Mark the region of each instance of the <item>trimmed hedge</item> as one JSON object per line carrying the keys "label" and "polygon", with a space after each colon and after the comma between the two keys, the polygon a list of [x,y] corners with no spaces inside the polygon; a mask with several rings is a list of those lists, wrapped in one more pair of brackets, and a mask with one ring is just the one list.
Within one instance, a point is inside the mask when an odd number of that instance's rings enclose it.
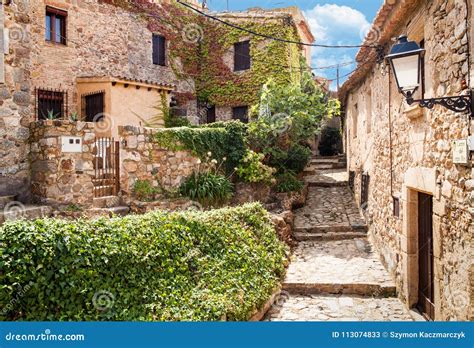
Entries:
{"label": "trimmed hedge", "polygon": [[168,213],[157,211],[143,215],[108,219],[68,221],[55,219],[42,219],[34,222],[22,221],[4,224],[0,229],[0,320],[74,320],[189,321],[246,320],[267,301],[283,275],[286,258],[286,248],[278,239],[268,214],[260,204],[248,204],[240,207],[201,212]]}
{"label": "trimmed hedge", "polygon": [[153,140],[161,146],[172,151],[183,150],[190,150],[197,156],[204,160],[208,159],[208,153],[212,152],[212,158],[218,160],[218,162],[224,161],[226,174],[228,175],[232,174],[246,153],[247,149],[245,142],[247,131],[247,126],[239,121],[230,121],[228,122],[218,122],[195,127],[185,127],[162,129],[158,130]]}

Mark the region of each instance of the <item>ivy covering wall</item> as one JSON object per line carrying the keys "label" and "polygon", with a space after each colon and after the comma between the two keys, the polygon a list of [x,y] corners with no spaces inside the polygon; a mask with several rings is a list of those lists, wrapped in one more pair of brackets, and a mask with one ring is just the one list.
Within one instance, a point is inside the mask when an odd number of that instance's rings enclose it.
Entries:
{"label": "ivy covering wall", "polygon": [[[248,34],[240,30],[229,27],[192,12],[176,2],[162,4],[160,8],[144,0],[129,2],[118,0],[102,0],[102,2],[119,6],[136,13],[147,21],[150,31],[165,36],[169,43],[168,58],[171,67],[179,80],[193,80],[196,93],[177,93],[178,102],[183,105],[189,100],[197,100],[219,106],[256,105],[261,87],[271,78],[277,83],[284,85],[292,82],[299,81],[304,62],[300,58],[300,48],[296,45],[279,42]],[[291,40],[300,40],[290,15],[267,18],[238,18],[238,26],[263,34]],[[251,69],[243,72],[234,72],[231,64],[226,64],[225,57],[233,57],[232,53],[234,43],[250,39]],[[226,21],[235,21],[233,18]]]}

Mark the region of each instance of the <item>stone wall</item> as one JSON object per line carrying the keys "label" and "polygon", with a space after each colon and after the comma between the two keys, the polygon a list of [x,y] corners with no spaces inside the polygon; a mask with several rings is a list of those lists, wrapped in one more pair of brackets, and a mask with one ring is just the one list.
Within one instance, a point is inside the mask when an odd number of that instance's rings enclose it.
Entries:
{"label": "stone wall", "polygon": [[155,137],[159,136],[160,130],[156,129],[127,126],[125,127],[119,127],[119,135],[123,139],[121,153],[121,188],[125,197],[133,197],[133,189],[134,185],[137,180],[146,180],[153,184],[154,187],[161,187],[167,190],[176,190],[184,180],[187,177],[200,168],[201,162],[198,158],[194,156],[188,151],[173,151],[165,149],[161,147],[151,140]]}
{"label": "stone wall", "polygon": [[26,202],[29,198],[30,187],[29,176],[29,165],[27,155],[29,131],[28,129],[29,119],[32,112],[30,101],[31,84],[30,79],[31,75],[30,64],[30,44],[27,30],[30,26],[30,18],[24,0],[20,0],[8,5],[2,5],[0,16],[3,16],[5,36],[2,32],[1,38],[7,53],[0,53],[0,57],[4,62],[4,83],[0,83],[0,195],[17,195],[19,200]]}
{"label": "stone wall", "polygon": [[[97,1],[34,0],[30,0],[31,36],[31,58],[32,84],[36,87],[61,88],[69,91],[69,99],[70,111],[76,111],[78,100],[76,81],[77,77],[96,77],[100,76],[119,77],[125,77],[165,84],[176,84],[179,92],[192,92],[194,84],[190,81],[178,80],[170,66],[161,66],[152,64],[152,32],[147,28],[148,22],[144,17],[116,6]],[[47,5],[67,11],[67,45],[55,44],[45,40],[45,9]]]}
{"label": "stone wall", "polygon": [[[57,207],[63,205],[74,204],[84,206],[92,206],[94,195],[94,188],[92,180],[95,176],[94,167],[95,136],[94,123],[62,121],[49,121],[39,121],[31,123],[30,128],[31,135],[30,140],[30,148],[32,193],[35,200]],[[82,153],[63,153],[61,149],[61,140],[62,136],[73,136],[82,138]]]}
{"label": "stone wall", "polygon": [[[469,277],[472,277],[472,254],[474,179],[473,161],[468,166],[452,164],[452,144],[454,140],[465,139],[474,125],[468,115],[452,112],[438,105],[432,111],[407,105],[398,91],[392,73],[387,70],[382,74],[380,66],[375,66],[371,72],[355,87],[348,94],[346,102],[346,135],[349,169],[356,172],[356,197],[360,201],[360,180],[362,172],[370,174],[369,204],[367,214],[370,226],[370,234],[385,264],[395,279],[401,297],[410,308],[417,303],[418,278],[417,192],[433,194],[434,211],[433,224],[434,240],[435,320],[468,320],[473,290]],[[397,26],[385,24],[395,31],[386,34],[392,37],[408,32],[409,38],[418,42],[424,40],[426,50],[425,65],[426,69],[425,98],[462,94],[467,91],[468,71],[468,34],[466,24],[467,10],[465,1],[436,0],[432,1],[421,1],[417,10],[408,14],[393,12],[392,22],[402,22]],[[394,216],[392,195],[400,199],[400,217]],[[419,91],[415,98],[421,97]]]}

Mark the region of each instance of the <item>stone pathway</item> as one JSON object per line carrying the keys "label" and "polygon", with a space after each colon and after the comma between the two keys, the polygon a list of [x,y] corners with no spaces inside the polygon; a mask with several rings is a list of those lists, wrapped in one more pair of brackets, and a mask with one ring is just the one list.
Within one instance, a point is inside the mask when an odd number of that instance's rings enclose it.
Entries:
{"label": "stone pathway", "polygon": [[267,321],[391,321],[414,320],[410,314],[396,297],[396,289],[395,285],[366,238],[367,227],[348,187],[346,170],[340,168],[345,161],[340,158],[319,158],[313,160],[306,170],[306,180],[310,187],[306,205],[295,212],[293,236],[299,242],[294,250],[281,293],[266,316]]}

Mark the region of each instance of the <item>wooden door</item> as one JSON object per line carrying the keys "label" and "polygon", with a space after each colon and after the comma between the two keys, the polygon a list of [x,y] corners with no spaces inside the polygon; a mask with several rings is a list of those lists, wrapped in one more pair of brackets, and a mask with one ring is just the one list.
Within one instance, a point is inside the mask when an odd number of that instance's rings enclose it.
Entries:
{"label": "wooden door", "polygon": [[433,196],[422,193],[418,193],[418,245],[419,273],[418,308],[427,319],[434,320],[434,267],[433,244]]}

